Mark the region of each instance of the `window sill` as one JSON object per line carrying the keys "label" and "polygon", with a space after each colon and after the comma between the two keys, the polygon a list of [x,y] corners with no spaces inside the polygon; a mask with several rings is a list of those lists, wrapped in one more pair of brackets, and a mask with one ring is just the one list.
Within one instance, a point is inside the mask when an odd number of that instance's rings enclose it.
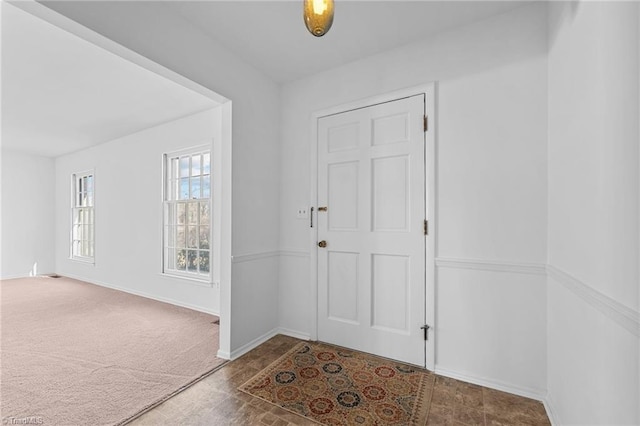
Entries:
{"label": "window sill", "polygon": [[95,259],[91,258],[77,257],[73,257],[73,256],[69,258],[69,260],[80,263],[87,264],[95,266]]}
{"label": "window sill", "polygon": [[210,288],[214,286],[214,284],[210,278],[201,279],[194,277],[184,275],[177,273],[166,272],[162,272],[160,275],[166,278],[168,278],[186,281],[187,283],[204,287],[208,287]]}

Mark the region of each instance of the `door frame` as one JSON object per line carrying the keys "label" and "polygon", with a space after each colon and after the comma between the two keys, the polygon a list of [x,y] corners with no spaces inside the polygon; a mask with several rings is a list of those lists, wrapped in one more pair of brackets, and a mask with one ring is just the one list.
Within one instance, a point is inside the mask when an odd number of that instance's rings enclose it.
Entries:
{"label": "door frame", "polygon": [[431,371],[435,370],[436,329],[435,325],[436,293],[435,288],[436,270],[435,266],[437,230],[436,222],[437,192],[437,160],[437,118],[436,105],[437,83],[433,82],[419,86],[408,88],[347,103],[314,112],[311,117],[310,160],[310,204],[314,211],[310,213],[313,226],[309,233],[310,273],[310,304],[309,309],[310,339],[316,341],[318,336],[318,230],[317,226],[318,190],[318,122],[320,118],[422,94],[425,94],[425,113],[428,118],[428,129],[425,133],[425,194],[426,206],[425,217],[428,221],[429,232],[426,238],[425,263],[425,305],[426,323],[430,326],[428,339],[426,343],[425,367]]}

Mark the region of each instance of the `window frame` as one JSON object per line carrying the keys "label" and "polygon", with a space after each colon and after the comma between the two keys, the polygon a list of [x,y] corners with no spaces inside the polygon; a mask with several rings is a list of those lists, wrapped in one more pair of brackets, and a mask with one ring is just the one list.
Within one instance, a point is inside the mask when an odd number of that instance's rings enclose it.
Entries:
{"label": "window frame", "polygon": [[[162,157],[162,210],[161,223],[162,227],[161,266],[161,274],[166,276],[183,279],[212,287],[214,280],[214,253],[216,249],[213,230],[214,226],[213,197],[214,182],[213,177],[213,149],[212,144],[206,144],[164,153]],[[193,248],[198,253],[203,250],[209,252],[209,268],[208,273],[202,273],[199,269],[195,272],[188,269],[188,265],[182,270],[170,267],[170,250],[190,250],[187,241],[187,230],[189,226],[196,226],[197,247]],[[176,177],[172,175],[172,168],[171,164],[173,159],[178,159],[178,173],[180,169],[179,161],[185,157],[189,157],[189,180],[196,176],[201,177],[208,176],[209,182],[209,198],[190,198],[192,186],[189,184],[190,197],[170,199],[169,196],[174,190],[176,195],[179,188],[179,182],[183,178],[180,174]],[[199,213],[195,225],[188,225],[188,207],[185,208],[184,228],[185,226],[185,248],[178,247],[176,241],[171,245],[167,242],[172,235],[168,232],[169,226],[179,227],[177,214],[178,204],[186,204],[197,205]],[[208,225],[208,248],[200,249],[201,228],[200,215],[200,209],[203,204],[207,205],[209,218]],[[209,174],[193,175],[193,156],[209,154]],[[169,217],[170,204],[176,205],[173,222]],[[172,187],[173,181],[177,183],[178,187]],[[177,239],[177,229],[172,237]],[[200,192],[203,189],[201,180]],[[200,164],[201,171],[204,165]]]}
{"label": "window frame", "polygon": [[[71,189],[70,226],[69,239],[70,243],[69,250],[69,257],[71,260],[95,265],[96,245],[96,178],[94,169],[71,173]],[[81,191],[79,187],[79,181],[87,177],[92,177],[91,198],[90,205],[83,206],[77,204],[79,192],[90,192],[88,191]],[[76,245],[76,241],[83,241],[90,242],[91,246],[90,249],[91,255],[76,254],[74,249]],[[92,228],[89,232],[91,239],[77,239],[74,231],[76,226],[88,226]],[[90,209],[90,217],[93,219],[88,223],[81,222],[76,224],[76,212],[84,209]]]}

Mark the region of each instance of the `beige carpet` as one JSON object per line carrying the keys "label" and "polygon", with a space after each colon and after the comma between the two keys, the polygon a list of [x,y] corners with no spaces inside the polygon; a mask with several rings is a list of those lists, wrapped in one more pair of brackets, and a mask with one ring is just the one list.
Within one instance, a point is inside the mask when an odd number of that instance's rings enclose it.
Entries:
{"label": "beige carpet", "polygon": [[31,424],[56,425],[111,425],[120,423],[198,378],[224,362],[215,356],[218,348],[218,332],[217,317],[66,278],[27,278],[1,281],[0,297],[1,341],[0,404],[2,420],[11,424],[26,418],[31,418]]}

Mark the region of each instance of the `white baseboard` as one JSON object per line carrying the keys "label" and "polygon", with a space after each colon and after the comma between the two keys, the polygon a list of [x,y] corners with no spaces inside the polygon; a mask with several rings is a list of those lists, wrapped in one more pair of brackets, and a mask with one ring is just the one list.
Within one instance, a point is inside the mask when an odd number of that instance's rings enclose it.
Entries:
{"label": "white baseboard", "polygon": [[307,341],[311,339],[308,334],[293,330],[284,328],[275,328],[238,348],[230,353],[223,351],[218,351],[218,357],[225,359],[234,360],[254,349],[279,334]]}
{"label": "white baseboard", "polygon": [[113,285],[107,283],[94,280],[90,281],[84,278],[68,274],[63,275],[63,276],[96,285],[107,288],[124,292],[130,294],[146,298],[157,301],[166,303],[204,313],[214,315],[219,317],[219,312],[215,312],[202,307],[174,300],[170,298],[160,297],[143,292]]}
{"label": "white baseboard", "polygon": [[51,275],[55,274],[52,271],[51,273],[47,273],[39,274],[38,275],[34,277],[29,275],[30,274],[24,274],[12,275],[4,276],[0,277],[0,280],[21,279],[19,278],[37,278],[46,277],[47,275]]}
{"label": "white baseboard", "polygon": [[536,389],[525,388],[488,378],[475,376],[443,368],[436,366],[435,371],[436,374],[443,376],[489,388],[521,396],[544,402],[546,397],[546,392],[542,390]]}
{"label": "white baseboard", "polygon": [[220,349],[219,349],[216,355],[217,358],[225,359],[226,360],[230,360],[231,356],[229,352],[227,351],[223,351]]}
{"label": "white baseboard", "polygon": [[298,331],[286,328],[281,327],[279,328],[278,329],[278,334],[280,334],[298,339],[302,340],[307,341],[311,340],[309,333],[305,333]]}
{"label": "white baseboard", "polygon": [[227,359],[234,360],[245,354],[280,333],[278,329],[279,328],[275,328],[256,338],[237,349],[231,352],[229,358],[224,358]]}
{"label": "white baseboard", "polygon": [[547,393],[547,395],[542,402],[543,402],[547,415],[552,426],[555,426],[563,424],[562,423],[559,418],[557,414],[557,410],[555,409],[553,404],[549,395]]}
{"label": "white baseboard", "polygon": [[0,280],[9,280],[13,279],[30,278],[34,278],[27,275],[7,275],[9,276],[4,276],[0,277]]}

